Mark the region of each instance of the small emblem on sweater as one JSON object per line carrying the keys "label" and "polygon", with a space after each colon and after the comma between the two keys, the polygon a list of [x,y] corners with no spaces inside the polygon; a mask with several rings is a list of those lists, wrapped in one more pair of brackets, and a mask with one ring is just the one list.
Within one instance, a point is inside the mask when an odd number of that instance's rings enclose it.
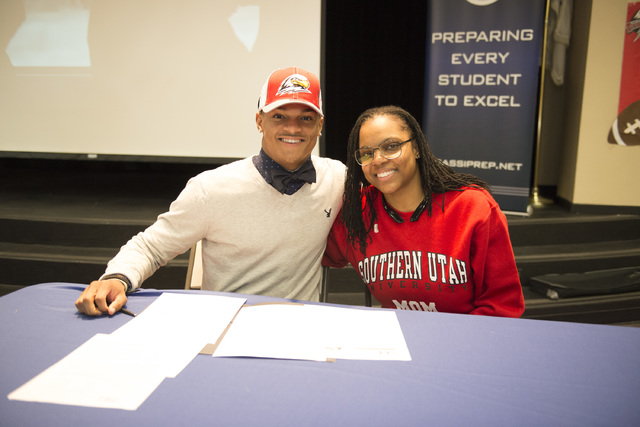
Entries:
{"label": "small emblem on sweater", "polygon": [[329,218],[331,214],[332,208],[330,208],[328,212],[325,208],[324,212],[326,213],[326,217]]}

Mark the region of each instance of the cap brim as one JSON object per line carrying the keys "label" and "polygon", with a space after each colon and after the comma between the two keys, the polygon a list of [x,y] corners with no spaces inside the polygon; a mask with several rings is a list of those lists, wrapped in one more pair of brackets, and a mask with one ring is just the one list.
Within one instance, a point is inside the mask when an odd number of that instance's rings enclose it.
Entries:
{"label": "cap brim", "polygon": [[316,106],[312,103],[307,101],[302,100],[288,99],[281,100],[275,101],[264,107],[259,111],[269,112],[284,105],[291,104],[301,104],[307,106],[317,112],[320,116],[324,117],[323,112]]}

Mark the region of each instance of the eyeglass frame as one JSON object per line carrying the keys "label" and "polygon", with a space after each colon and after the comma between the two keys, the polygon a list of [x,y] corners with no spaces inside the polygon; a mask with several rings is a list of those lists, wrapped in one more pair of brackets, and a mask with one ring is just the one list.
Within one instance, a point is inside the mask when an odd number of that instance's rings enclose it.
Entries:
{"label": "eyeglass frame", "polygon": [[[399,154],[394,157],[388,157],[384,155],[380,147],[387,142],[392,142],[390,141],[386,141],[378,145],[377,147],[371,148],[372,156],[371,161],[365,164],[362,164],[359,159],[358,153],[362,148],[357,149],[354,153],[355,161],[361,166],[367,166],[371,164],[375,159],[375,150],[379,150],[382,157],[388,160],[392,160],[397,158],[402,155],[402,146],[408,142],[412,141],[414,138],[412,137],[405,141],[400,142],[396,143],[400,146]],[[364,149],[368,147],[363,147]]]}

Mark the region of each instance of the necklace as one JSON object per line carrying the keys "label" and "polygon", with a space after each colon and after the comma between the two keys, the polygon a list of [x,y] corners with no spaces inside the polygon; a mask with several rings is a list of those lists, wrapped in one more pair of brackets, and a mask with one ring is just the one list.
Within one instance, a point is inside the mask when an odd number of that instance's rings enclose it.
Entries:
{"label": "necklace", "polygon": [[[391,207],[387,204],[386,199],[382,195],[382,203],[384,208],[387,213],[392,219],[398,223],[404,223],[404,219]],[[427,197],[425,197],[413,213],[410,218],[410,222],[414,222],[417,221],[426,208],[427,204]]]}

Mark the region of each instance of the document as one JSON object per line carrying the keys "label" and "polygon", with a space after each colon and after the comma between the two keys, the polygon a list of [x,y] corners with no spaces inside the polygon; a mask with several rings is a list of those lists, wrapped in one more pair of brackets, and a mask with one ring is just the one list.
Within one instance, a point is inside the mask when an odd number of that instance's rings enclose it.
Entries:
{"label": "document", "polygon": [[402,331],[395,310],[382,310],[356,309],[314,305],[307,305],[309,319],[314,323],[321,325],[323,344],[330,358],[343,359],[376,360],[387,360],[410,361],[411,357]]}
{"label": "document", "polygon": [[216,342],[245,302],[244,298],[211,295],[164,293],[141,313],[111,334],[116,337],[152,347],[157,348],[162,345],[166,346],[164,358],[167,377],[175,377],[199,352],[207,344]]}
{"label": "document", "polygon": [[[207,343],[216,342],[243,304],[246,299],[212,295],[163,293],[141,313],[111,334],[97,334],[61,360],[8,395],[9,400],[16,400],[129,410],[136,410],[166,377],[175,377],[192,360]],[[105,369],[95,369],[102,365]]]}
{"label": "document", "polygon": [[306,310],[306,306],[302,304],[265,304],[267,305],[245,306],[239,312],[214,353],[214,357],[252,357],[327,361],[327,354],[318,338],[319,330],[315,330],[315,326],[303,321]]}
{"label": "document", "polygon": [[345,308],[321,305],[283,304],[265,304],[243,307],[238,313],[231,326],[215,351],[212,357],[252,357],[294,359],[324,361],[332,359],[390,360],[410,361],[411,357],[395,312],[390,310],[374,310]]}
{"label": "document", "polygon": [[[8,395],[9,400],[15,400],[129,410],[136,410],[166,378],[176,377],[207,344],[218,343],[213,357],[255,357],[325,361],[335,359],[392,360],[411,360],[395,311],[345,308],[321,305],[289,303],[275,303],[243,306],[246,299],[213,295],[164,293],[141,313],[111,334],[97,334],[59,361]],[[95,369],[101,365],[106,369]]]}
{"label": "document", "polygon": [[[161,361],[155,359],[159,349],[116,339],[112,335],[97,334],[67,356],[8,395],[9,400],[15,400],[106,408],[115,408],[127,410],[136,410],[166,377]],[[96,366],[117,366],[116,369],[96,369]]]}

